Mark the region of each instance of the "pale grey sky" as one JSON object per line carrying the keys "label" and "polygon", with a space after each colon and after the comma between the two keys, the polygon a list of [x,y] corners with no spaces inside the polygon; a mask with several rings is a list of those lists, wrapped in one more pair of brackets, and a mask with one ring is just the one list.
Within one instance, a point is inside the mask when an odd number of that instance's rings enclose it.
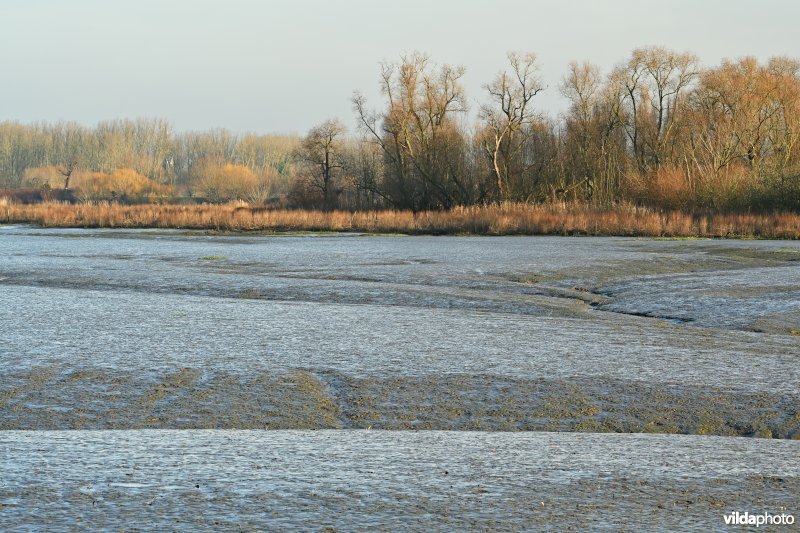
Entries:
{"label": "pale grey sky", "polygon": [[380,104],[377,84],[380,60],[395,60],[404,52],[419,50],[429,53],[435,62],[462,64],[468,69],[464,82],[473,109],[483,97],[482,88],[504,65],[508,50],[531,51],[538,55],[547,90],[537,97],[537,108],[555,115],[564,107],[557,86],[571,60],[591,60],[607,71],[637,47],[655,45],[697,53],[706,65],[716,64],[724,57],[789,55],[800,58],[800,0],[484,0],[336,0],[0,0],[0,121],[73,120],[87,125],[113,118],[159,117],[169,119],[179,131],[224,127],[237,132],[303,132],[324,119],[338,116],[348,125],[355,124],[349,100],[354,90],[361,90],[375,107]]}

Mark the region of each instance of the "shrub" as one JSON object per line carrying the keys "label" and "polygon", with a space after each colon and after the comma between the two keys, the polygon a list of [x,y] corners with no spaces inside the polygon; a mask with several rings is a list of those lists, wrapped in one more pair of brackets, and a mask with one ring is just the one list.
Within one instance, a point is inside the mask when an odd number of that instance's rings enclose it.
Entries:
{"label": "shrub", "polygon": [[115,169],[111,174],[100,172],[85,172],[77,173],[74,177],[75,188],[79,191],[78,196],[82,201],[116,200],[127,202],[162,201],[172,195],[173,191],[171,187],[157,183],[129,168]]}
{"label": "shrub", "polygon": [[213,158],[206,158],[193,165],[191,173],[192,187],[194,194],[213,202],[226,202],[234,200],[254,200],[260,203],[269,197],[269,186],[268,179],[259,177],[247,166],[229,163]]}

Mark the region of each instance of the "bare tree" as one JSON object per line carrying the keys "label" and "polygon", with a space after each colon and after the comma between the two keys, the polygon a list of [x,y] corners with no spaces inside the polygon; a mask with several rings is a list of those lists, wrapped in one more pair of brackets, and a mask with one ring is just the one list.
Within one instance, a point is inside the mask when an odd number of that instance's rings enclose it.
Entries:
{"label": "bare tree", "polygon": [[582,189],[587,200],[608,203],[618,198],[620,184],[626,165],[625,137],[622,130],[623,104],[623,94],[616,78],[610,78],[605,84],[598,67],[589,63],[578,63],[572,62],[560,86],[562,94],[568,99],[571,105],[564,117],[562,139],[564,152],[563,181],[559,185],[562,191]]}
{"label": "bare tree", "polygon": [[310,130],[308,134],[303,138],[297,151],[297,157],[309,170],[310,185],[321,193],[325,209],[336,208],[337,198],[340,191],[337,187],[337,177],[343,167],[341,150],[342,138],[346,131],[346,127],[337,119],[326,121]]}
{"label": "bare tree", "polygon": [[419,52],[403,57],[399,64],[383,64],[381,72],[381,89],[387,100],[386,110],[382,113],[368,111],[363,97],[357,93],[352,100],[361,125],[367,136],[380,146],[385,158],[384,194],[394,205],[415,210],[430,208],[446,208],[461,203],[468,203],[472,194],[462,174],[461,153],[465,145],[456,117],[466,111],[466,101],[460,80],[465,71],[461,66],[442,65],[438,68],[431,64],[429,57]]}
{"label": "bare tree", "polygon": [[669,158],[677,142],[676,132],[684,105],[683,94],[689,91],[691,85],[699,75],[698,58],[692,54],[675,52],[661,47],[635,49],[628,62],[613,71],[611,83],[619,86],[624,92],[622,97],[627,106],[624,124],[635,157],[642,172],[658,169]]}
{"label": "bare tree", "polygon": [[64,186],[65,191],[69,190],[69,185],[71,177],[78,163],[77,160],[72,160],[64,167],[59,168],[59,172],[65,177]]}
{"label": "bare tree", "polygon": [[538,68],[535,55],[531,53],[523,54],[512,52],[507,55],[511,70],[500,73],[492,83],[485,85],[490,97],[490,102],[481,108],[481,118],[490,133],[484,141],[484,149],[491,163],[497,190],[497,199],[501,201],[510,199],[514,182],[519,182],[527,164],[518,157],[525,142],[525,134],[534,117],[530,105],[531,99],[544,89],[541,81],[537,75]]}
{"label": "bare tree", "polygon": [[704,189],[733,188],[732,180],[740,179],[744,170],[749,176],[750,188],[761,186],[777,197],[784,199],[793,192],[787,186],[798,187],[796,166],[800,162],[800,62],[786,58],[773,58],[763,65],[750,56],[734,62],[724,61],[721,66],[702,72],[700,84],[692,95],[692,128],[685,147],[688,171],[697,176],[697,185]]}

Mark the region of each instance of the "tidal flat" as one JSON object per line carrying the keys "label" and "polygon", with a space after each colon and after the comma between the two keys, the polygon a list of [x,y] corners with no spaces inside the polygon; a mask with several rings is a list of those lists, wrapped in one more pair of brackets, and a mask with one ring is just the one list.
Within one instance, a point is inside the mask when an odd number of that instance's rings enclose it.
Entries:
{"label": "tidal flat", "polygon": [[[66,530],[92,505],[110,528],[125,527],[139,509],[162,509],[140,527],[242,526],[246,529],[298,525],[391,529],[400,525],[494,528],[555,527],[572,524],[613,529],[624,524],[680,527],[721,525],[724,512],[798,510],[800,433],[800,244],[785,241],[667,240],[580,237],[411,237],[340,235],[206,235],[175,231],[58,229],[0,226],[0,448],[8,478],[0,497],[0,527],[35,524],[45,506]],[[227,475],[208,486],[214,471],[181,471],[181,458],[192,456]],[[249,476],[239,453],[264,467],[263,477]],[[544,453],[551,446],[580,452],[580,459]],[[128,484],[126,465],[138,465],[144,477]],[[496,482],[481,489],[479,478]],[[166,512],[175,505],[183,518]],[[188,491],[199,483],[207,492]],[[438,470],[460,473],[446,478]]]}

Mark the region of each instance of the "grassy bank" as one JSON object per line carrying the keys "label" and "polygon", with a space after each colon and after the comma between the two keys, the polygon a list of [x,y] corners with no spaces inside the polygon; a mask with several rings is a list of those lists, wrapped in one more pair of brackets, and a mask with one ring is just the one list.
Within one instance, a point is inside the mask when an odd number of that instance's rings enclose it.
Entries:
{"label": "grassy bank", "polygon": [[451,210],[416,213],[390,210],[364,212],[289,210],[275,210],[241,204],[209,205],[142,205],[45,203],[30,205],[0,203],[0,223],[28,223],[49,227],[131,228],[173,228],[230,231],[317,231],[425,234],[528,235],[572,235],[674,237],[726,237],[792,239],[800,239],[800,215],[792,213],[754,214],[696,214],[655,210],[627,205],[603,208],[579,204],[546,204],[542,205],[508,204],[497,206],[460,207]]}

